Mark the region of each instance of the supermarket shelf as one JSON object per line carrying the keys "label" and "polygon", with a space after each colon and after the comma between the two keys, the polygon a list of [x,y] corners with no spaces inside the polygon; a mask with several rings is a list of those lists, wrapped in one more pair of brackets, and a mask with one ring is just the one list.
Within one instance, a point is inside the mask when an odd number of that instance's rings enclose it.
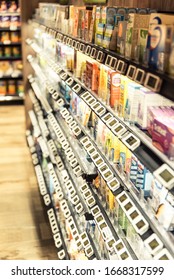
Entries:
{"label": "supermarket shelf", "polygon": [[0,32],[6,32],[6,31],[10,32],[17,31],[21,31],[21,27],[1,27],[0,30]]}
{"label": "supermarket shelf", "polygon": [[[84,45],[84,48],[82,52],[85,52],[86,47],[90,45],[91,49],[95,49],[97,53],[102,53],[104,58],[102,62],[103,63],[105,63],[105,58],[106,60],[107,55],[109,55],[116,58],[117,60],[125,63],[126,68],[125,72],[126,72],[130,65],[134,66],[139,69],[143,70],[147,73],[150,73],[155,75],[161,79],[162,81],[162,85],[160,90],[160,94],[167,98],[173,100],[174,102],[174,96],[171,91],[171,89],[174,85],[174,78],[169,75],[165,73],[162,73],[151,68],[148,67],[150,66],[145,66],[140,63],[137,62],[126,58],[112,51],[106,49],[97,45],[90,43],[78,38],[73,38],[75,37],[68,35],[70,34],[65,34],[58,30],[54,28],[46,26],[44,23],[41,23],[35,20],[32,21],[38,23],[36,24],[41,24],[42,28],[44,25],[45,32],[52,34],[54,34],[57,39],[62,42],[63,42],[68,45],[69,44],[68,39],[69,38],[73,40],[74,41],[79,42],[79,45],[82,44]],[[59,33],[61,36],[60,40],[59,38]],[[89,53],[89,56],[91,56],[91,53]]]}
{"label": "supermarket shelf", "polygon": [[18,12],[11,12],[5,11],[1,11],[0,14],[0,16],[20,16],[20,13]]}
{"label": "supermarket shelf", "polygon": [[23,76],[21,75],[19,76],[15,76],[17,77],[11,76],[6,76],[0,77],[0,80],[22,80],[23,78]]}
{"label": "supermarket shelf", "polygon": [[22,59],[21,55],[20,57],[0,57],[0,61],[12,61],[21,60]]}
{"label": "supermarket shelf", "polygon": [[4,43],[0,42],[0,46],[21,46],[21,43],[20,42],[16,43],[11,42],[7,43]]}
{"label": "supermarket shelf", "polygon": [[15,96],[11,96],[5,95],[7,96],[0,96],[0,105],[23,105],[24,103],[24,99],[23,97]]}

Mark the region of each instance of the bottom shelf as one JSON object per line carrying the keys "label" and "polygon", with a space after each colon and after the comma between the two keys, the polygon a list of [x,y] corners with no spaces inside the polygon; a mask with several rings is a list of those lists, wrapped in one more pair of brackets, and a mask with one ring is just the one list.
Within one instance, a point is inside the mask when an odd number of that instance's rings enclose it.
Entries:
{"label": "bottom shelf", "polygon": [[24,104],[24,97],[20,97],[16,95],[17,96],[0,96],[0,105],[20,105]]}

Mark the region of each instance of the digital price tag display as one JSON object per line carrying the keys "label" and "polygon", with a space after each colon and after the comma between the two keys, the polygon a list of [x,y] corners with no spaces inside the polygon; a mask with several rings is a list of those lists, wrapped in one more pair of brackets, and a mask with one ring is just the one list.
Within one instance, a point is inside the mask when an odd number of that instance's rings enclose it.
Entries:
{"label": "digital price tag display", "polygon": [[155,92],[159,92],[161,88],[162,82],[162,80],[157,76],[151,73],[147,73],[146,78],[144,84],[144,86],[151,90]]}
{"label": "digital price tag display", "polygon": [[89,56],[91,52],[91,46],[87,45],[85,52],[85,54]]}
{"label": "digital price tag display", "polygon": [[63,99],[61,98],[59,98],[56,103],[58,103],[56,104],[60,107],[64,105],[65,103]]}
{"label": "digital price tag display", "polygon": [[95,206],[91,209],[91,212],[94,217],[95,216],[96,216],[101,213],[100,209],[97,205]]}
{"label": "digital price tag display", "polygon": [[88,98],[84,99],[89,106],[91,106],[95,103],[93,102],[96,102],[96,99],[92,96],[91,96]]}
{"label": "digital price tag display", "polygon": [[96,222],[98,225],[104,222],[104,217],[101,213],[101,211],[99,214],[94,216],[94,218]]}
{"label": "digital price tag display", "polygon": [[100,154],[97,152],[93,154],[92,153],[91,157],[94,162],[101,158]]}
{"label": "digital price tag display", "polygon": [[126,250],[124,251],[119,254],[118,252],[118,256],[120,260],[132,260],[132,258],[128,251]]}
{"label": "digital price tag display", "polygon": [[84,145],[90,142],[88,141],[90,140],[87,136],[85,136],[79,140],[82,145]]}
{"label": "digital price tag display", "polygon": [[136,71],[134,78],[134,81],[140,84],[143,84],[144,82],[145,76],[146,74],[144,70],[138,68]]}
{"label": "digital price tag display", "polygon": [[122,142],[132,151],[133,151],[140,146],[140,141],[136,136],[131,133],[129,133],[126,137],[122,138]]}
{"label": "digital price tag display", "polygon": [[67,159],[70,161],[74,159],[75,157],[74,153],[72,152],[67,155]]}
{"label": "digital price tag display", "polygon": [[70,76],[66,73],[62,73],[60,76],[60,78],[64,81]]}
{"label": "digital price tag display", "polygon": [[71,202],[73,205],[77,205],[78,204],[80,200],[78,195],[76,194],[75,196],[71,197]]}
{"label": "digital price tag display", "polygon": [[132,212],[133,207],[134,209],[134,205],[130,200],[124,204],[123,207],[124,213],[125,211],[127,215],[131,210]]}
{"label": "digital price tag display", "polygon": [[120,186],[120,184],[118,180],[114,177],[114,179],[113,177],[110,181],[109,180],[107,184],[109,188],[112,192],[116,191]]}
{"label": "digital price tag display", "polygon": [[123,244],[122,240],[119,239],[119,240],[115,242],[114,247],[115,250],[117,254],[118,253],[125,251],[126,248],[125,247],[124,242]]}
{"label": "digital price tag display", "polygon": [[94,48],[92,48],[90,56],[95,59],[97,55],[97,50]]}
{"label": "digital price tag display", "polygon": [[99,225],[99,229],[100,228],[103,239],[106,240],[112,236],[112,235],[111,231],[106,223],[107,222],[103,222],[103,223]]}
{"label": "digital price tag display", "polygon": [[58,200],[62,200],[64,196],[63,192],[61,190],[58,194],[57,192],[57,196]]}
{"label": "digital price tag display", "polygon": [[62,260],[65,259],[66,255],[65,256],[65,251],[63,249],[57,253],[58,255],[58,259]]}
{"label": "digital price tag display", "polygon": [[100,107],[101,109],[101,104],[98,102],[91,106],[91,107],[94,111],[95,113]]}
{"label": "digital price tag display", "polygon": [[113,174],[107,165],[105,163],[99,167],[99,170],[105,180],[109,181],[110,180],[113,178]]}
{"label": "digital price tag display", "polygon": [[116,240],[112,237],[107,240],[106,241],[106,246],[108,251],[113,251],[114,250],[114,246],[116,242]]}
{"label": "digital price tag display", "polygon": [[65,108],[62,108],[60,111],[60,113],[64,118],[70,115],[69,111]]}
{"label": "digital price tag display", "polygon": [[118,124],[118,120],[115,118],[114,118],[110,119],[110,120],[106,122],[106,124],[110,129],[114,129],[114,127]]}
{"label": "digital price tag display", "polygon": [[73,39],[69,38],[69,46],[72,47],[72,40]]}
{"label": "digital price tag display", "polygon": [[80,97],[85,100],[88,96],[92,96],[91,95],[88,91],[86,91],[82,93]]}
{"label": "digital price tag display", "polygon": [[80,43],[77,41],[76,40],[75,50],[77,50],[78,51],[80,47]]}
{"label": "digital price tag display", "polygon": [[88,154],[91,155],[94,153],[96,153],[96,149],[93,147],[88,149]]}
{"label": "digital price tag display", "polygon": [[63,181],[66,182],[69,178],[69,176],[66,170],[63,170],[61,173]]}
{"label": "digital price tag display", "polygon": [[62,68],[58,66],[56,70],[56,72],[58,75],[64,70]]}
{"label": "digital price tag display", "polygon": [[68,84],[68,86],[72,86],[74,82],[74,79],[71,77],[67,79],[69,80],[66,81],[66,84]]}
{"label": "digital price tag display", "polygon": [[96,59],[98,62],[102,63],[104,59],[104,53],[102,51],[98,51],[98,53]]}
{"label": "digital price tag display", "polygon": [[83,193],[87,191],[88,189],[89,191],[89,187],[86,183],[84,184],[80,187],[80,191]]}
{"label": "digital price tag display", "polygon": [[77,166],[73,169],[74,173],[76,176],[77,177],[78,177],[82,174],[82,170],[79,165]]}
{"label": "digital price tag display", "polygon": [[69,143],[67,141],[63,141],[62,146],[62,147],[65,151],[68,147],[69,149]]}
{"label": "digital price tag display", "polygon": [[88,237],[86,233],[87,232],[84,232],[80,235],[82,243],[84,248],[90,245],[90,242]]}
{"label": "digital price tag display", "polygon": [[88,246],[84,248],[86,249],[84,250],[85,254],[88,258],[92,257],[94,254],[94,253],[93,249],[91,245]]}
{"label": "digital price tag display", "polygon": [[67,124],[71,123],[74,119],[72,116],[67,116],[69,117],[65,117],[67,118],[65,119]]}
{"label": "digital price tag display", "polygon": [[57,249],[58,247],[58,249],[62,246],[62,242],[61,238],[56,240],[55,241],[55,245]]}
{"label": "digital price tag display", "polygon": [[170,254],[166,248],[163,249],[158,253],[154,256],[155,261],[156,260],[173,260],[173,258],[171,254]]}
{"label": "digital price tag display", "polygon": [[94,160],[94,162],[98,168],[101,167],[102,164],[103,166],[104,162],[104,161],[102,157],[100,157],[96,160]]}
{"label": "digital price tag display", "polygon": [[159,237],[154,233],[152,235],[145,240],[144,239],[144,244],[148,250],[150,254],[154,255],[160,250],[163,248],[163,244]]}
{"label": "digital price tag display", "polygon": [[88,150],[92,148],[93,146],[91,142],[90,143],[90,139],[88,143],[87,141],[84,145],[85,149]]}
{"label": "digital price tag display", "polygon": [[72,47],[75,48],[76,46],[76,40],[73,40],[72,43]]}
{"label": "digital price tag display", "polygon": [[86,199],[91,196],[92,196],[92,193],[89,189],[83,193],[84,198]]}
{"label": "digital price tag display", "polygon": [[67,37],[65,35],[63,38],[63,43],[66,44],[66,41]]}
{"label": "digital price tag display", "polygon": [[129,199],[125,191],[121,192],[118,196],[117,194],[116,198],[119,203],[119,204],[126,203],[124,202],[129,201]]}
{"label": "digital price tag display", "polygon": [[131,210],[129,214],[129,218],[133,221],[136,220],[140,220],[140,216],[141,216],[140,212],[135,208],[131,209]]}
{"label": "digital price tag display", "polygon": [[76,121],[73,121],[72,124],[71,122],[69,126],[71,130],[76,126],[77,126],[77,125]]}
{"label": "digital price tag display", "polygon": [[114,71],[116,69],[117,61],[118,61],[117,58],[113,57],[112,58],[110,62],[110,66],[109,64],[110,68],[112,68]]}
{"label": "digital price tag display", "polygon": [[170,190],[174,187],[174,172],[167,164],[163,164],[162,166],[155,171],[153,173],[154,177],[166,188]]}
{"label": "digital price tag display", "polygon": [[79,49],[81,52],[85,52],[85,44],[81,43]]}
{"label": "digital price tag display", "polygon": [[79,93],[81,91],[82,87],[78,84],[76,84],[76,85],[72,87],[72,89],[75,93]]}
{"label": "digital price tag display", "polygon": [[126,74],[128,78],[134,80],[134,79],[136,72],[137,68],[135,66],[131,65],[130,65],[128,69],[127,74]]}
{"label": "digital price tag display", "polygon": [[74,159],[70,161],[70,165],[73,169],[78,163],[77,159]]}
{"label": "digital price tag display", "polygon": [[140,214],[139,219],[135,219],[132,224],[138,234],[139,233],[141,235],[142,235],[148,230],[149,226],[149,225],[145,219],[144,219],[142,215],[141,216]]}
{"label": "digital price tag display", "polygon": [[[101,117],[102,115],[106,113],[106,108],[102,106],[101,106],[97,108],[95,112],[96,112],[97,115]],[[93,107],[94,109],[98,103],[95,103]]]}
{"label": "digital price tag display", "polygon": [[111,62],[113,57],[109,55],[107,55],[105,63],[106,66],[110,67]]}
{"label": "digital price tag display", "polygon": [[83,206],[81,202],[79,203],[75,206],[75,209],[78,214],[80,214],[83,210]]}
{"label": "digital price tag display", "polygon": [[104,123],[109,122],[113,117],[114,116],[110,113],[105,114],[102,118],[101,118]]}
{"label": "digital price tag display", "polygon": [[122,74],[125,74],[127,65],[124,61],[120,60],[119,59],[116,69],[116,71]]}
{"label": "digital price tag display", "polygon": [[69,191],[69,195],[71,199],[72,198],[76,195],[76,191],[74,187]]}
{"label": "digital price tag display", "polygon": [[69,39],[71,38],[67,37],[66,40],[66,44],[69,45]]}
{"label": "digital price tag display", "polygon": [[77,246],[78,251],[80,251],[82,248],[82,244],[79,236],[77,236],[74,238]]}
{"label": "digital price tag display", "polygon": [[87,102],[85,103],[88,103],[92,97],[90,93],[88,96],[83,99]]}
{"label": "digital price tag display", "polygon": [[86,201],[86,202],[89,208],[90,206],[90,208],[93,207],[96,203],[96,201],[93,196],[91,196],[87,198]]}
{"label": "digital price tag display", "polygon": [[82,132],[79,126],[76,126],[75,128],[74,126],[72,130],[75,136],[78,137]]}

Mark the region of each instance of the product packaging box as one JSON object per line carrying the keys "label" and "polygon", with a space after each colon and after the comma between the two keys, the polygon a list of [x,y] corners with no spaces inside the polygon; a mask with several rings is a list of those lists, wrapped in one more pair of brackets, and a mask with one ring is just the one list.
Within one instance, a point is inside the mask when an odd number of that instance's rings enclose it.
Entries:
{"label": "product packaging box", "polygon": [[153,106],[154,107],[149,106],[151,107],[148,107],[147,112],[147,129],[150,135],[152,135],[153,127],[154,123],[154,119],[161,115],[163,114],[161,113],[163,113],[161,108],[159,107]]}
{"label": "product packaging box", "polygon": [[138,41],[139,29],[142,28],[148,28],[150,16],[148,15],[133,14],[129,14],[129,18],[127,26],[126,39],[125,52],[125,56],[128,58],[135,59],[136,57],[136,49]]}
{"label": "product packaging box", "polygon": [[149,61],[149,65],[155,69],[161,70],[161,71],[165,72],[168,68],[169,58],[171,47],[172,40],[173,36],[173,26],[160,24],[161,25],[157,25],[153,26],[153,29],[151,34],[150,43]]}
{"label": "product packaging box", "polygon": [[117,41],[117,45],[116,52],[124,56],[125,54],[125,50],[126,38],[127,22],[128,21],[120,21],[118,24],[118,28]]}
{"label": "product packaging box", "polygon": [[89,33],[92,17],[92,10],[86,10],[85,13],[85,28],[84,35],[84,39],[87,43],[89,40]]}
{"label": "product packaging box", "polygon": [[110,44],[111,39],[113,31],[113,28],[115,28],[111,25],[107,24],[104,32],[103,44],[102,42],[103,47],[108,49]]}
{"label": "product packaging box", "polygon": [[114,108],[118,109],[120,98],[120,90],[121,78],[121,74],[118,73],[114,71],[110,70],[109,72],[108,70],[108,95],[110,96],[110,100],[109,104],[112,108],[116,109]]}
{"label": "product packaging box", "polygon": [[85,11],[86,7],[75,7],[74,16],[74,23],[73,36],[76,37],[80,37],[81,33],[80,35],[82,23],[83,19],[84,21],[83,15],[84,14],[79,11],[83,11],[81,10]]}
{"label": "product packaging box", "polygon": [[138,160],[132,153],[131,161],[130,174],[130,178],[131,182],[135,185],[136,183],[138,168]]}
{"label": "product packaging box", "polygon": [[103,102],[108,103],[108,97],[109,99],[107,87],[108,71],[108,67],[105,67],[107,66],[101,64],[100,67],[99,79],[98,92],[99,97],[101,98]]}
{"label": "product packaging box", "polygon": [[174,140],[173,142],[174,136],[174,120],[172,119],[162,117],[158,117],[154,119],[153,129],[152,133],[152,137],[153,145],[157,147],[161,152],[167,155],[168,155],[169,149],[171,144],[174,144]]}
{"label": "product packaging box", "polygon": [[144,194],[145,198],[146,197],[150,196],[150,192],[153,178],[152,172],[151,174],[150,172],[144,165],[139,162],[138,163],[137,175],[136,182],[136,186],[140,191],[140,189],[143,190]]}
{"label": "product packaging box", "polygon": [[96,20],[96,6],[93,6],[92,12],[92,16],[89,30],[89,42],[93,43],[95,38],[95,34],[96,28],[95,24]]}
{"label": "product packaging box", "polygon": [[138,54],[137,61],[138,61],[142,63],[144,62],[145,56],[145,52],[147,43],[148,33],[148,29],[142,28],[140,28],[139,31],[138,37],[138,41],[137,45],[138,47],[138,51],[137,56]]}
{"label": "product packaging box", "polygon": [[97,93],[98,92],[99,80],[99,69],[98,64],[94,62],[86,61],[86,85],[92,90]]}
{"label": "product packaging box", "polygon": [[162,96],[158,94],[151,91],[144,87],[141,87],[139,91],[138,107],[138,111],[137,122],[139,126],[143,129],[147,129],[148,110],[149,107],[152,106],[158,106],[162,105],[163,101],[163,100]]}
{"label": "product packaging box", "polygon": [[128,122],[135,123],[137,121],[138,111],[139,94],[139,90],[141,86],[139,84],[132,82],[128,84],[128,93],[126,102],[125,111],[125,117],[124,115],[125,120],[130,121]]}
{"label": "product packaging box", "polygon": [[121,75],[120,93],[119,111],[118,112],[120,117],[124,117],[126,105],[127,98],[128,92],[128,84],[133,81],[131,80],[125,76]]}

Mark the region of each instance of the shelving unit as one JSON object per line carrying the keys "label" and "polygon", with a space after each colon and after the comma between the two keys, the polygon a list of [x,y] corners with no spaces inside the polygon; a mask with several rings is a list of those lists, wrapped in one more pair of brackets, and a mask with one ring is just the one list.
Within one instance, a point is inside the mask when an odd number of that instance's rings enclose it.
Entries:
{"label": "shelving unit", "polygon": [[[35,136],[34,144],[30,148],[37,150],[37,162],[35,166],[42,170],[42,176],[45,180],[46,192],[44,187],[40,190],[45,202],[47,211],[53,215],[56,225],[56,233],[61,233],[62,247],[58,249],[58,253],[62,250],[62,256],[66,259],[73,258],[69,252],[69,241],[65,240],[67,235],[67,230],[64,221],[68,222],[70,216],[78,234],[76,244],[79,254],[82,250],[88,258],[80,236],[86,230],[93,252],[89,259],[120,259],[119,251],[114,245],[122,241],[128,259],[142,259],[142,253],[149,259],[154,259],[144,246],[144,242],[152,233],[156,234],[173,259],[174,257],[174,236],[172,232],[167,232],[158,221],[148,199],[144,198],[143,193],[137,190],[127,175],[118,164],[113,163],[91,134],[89,128],[83,126],[79,119],[72,111],[69,103],[63,94],[59,92],[55,84],[61,81],[68,85],[72,92],[76,93],[78,97],[86,103],[96,115],[98,111],[90,105],[83,97],[86,91],[103,109],[103,113],[97,116],[102,119],[109,113],[121,125],[125,128],[124,135],[130,133],[140,140],[140,144],[132,152],[152,173],[165,163],[174,170],[174,162],[152,145],[150,137],[135,125],[131,125],[122,118],[93,92],[71,73],[55,61],[54,57],[44,51],[33,39],[33,27],[39,28],[47,34],[66,45],[93,58],[98,62],[107,65],[108,58],[117,60],[117,66],[124,63],[124,75],[128,75],[128,69],[132,66],[154,75],[162,80],[160,95],[174,101],[171,89],[174,84],[174,80],[168,75],[154,70],[118,55],[101,47],[63,33],[55,29],[44,20],[40,21],[33,20],[29,21],[30,31],[24,32],[23,45],[27,45],[24,59],[28,66],[24,75],[25,87],[27,95],[26,106],[27,126]],[[124,207],[129,201],[141,217],[141,221],[147,228],[143,231],[134,226],[135,241],[126,236],[125,230],[114,217],[119,213],[111,213],[99,190],[95,187],[95,178],[98,173],[105,182],[109,191],[118,203],[120,211],[127,213]],[[97,205],[106,225],[107,231],[102,231],[96,220],[95,214],[93,217],[102,243],[98,244],[97,239],[92,232],[88,233],[82,222],[85,218],[85,212],[91,213]],[[97,163],[83,143],[85,137],[104,163],[115,180],[117,186],[113,189],[107,178],[101,170],[101,166]],[[79,214],[71,200],[66,184],[69,179],[77,196],[81,203],[84,210]],[[87,204],[87,200],[80,190],[82,183],[86,184],[91,193],[95,204],[91,207]],[[57,196],[59,207],[58,211],[53,196],[53,192],[50,188],[50,176],[53,180],[53,189]],[[174,207],[174,191],[172,188],[166,198]],[[68,149],[73,153],[73,159],[77,162],[74,168],[71,162],[67,157]],[[59,218],[63,211],[62,205],[66,200],[67,217]],[[44,69],[54,72],[54,79],[48,79]],[[93,165],[95,172],[90,173],[88,165],[84,164],[83,158],[88,160],[89,166]],[[78,177],[74,170],[77,164],[82,171]],[[35,116],[34,121],[28,117],[28,112],[31,113],[31,107]],[[126,195],[126,203],[119,202],[120,195]],[[47,171],[42,168],[44,158],[47,162]],[[113,242],[109,248],[107,241],[111,238]],[[40,66],[40,60],[44,61],[45,68]],[[136,244],[137,240],[141,246],[137,249]],[[163,4],[161,0],[159,5],[161,10]],[[26,22],[31,16],[25,16]],[[129,222],[133,218],[127,215]],[[77,86],[80,91],[75,91]],[[78,130],[76,134],[74,127]],[[110,128],[106,122],[106,127]],[[120,141],[125,140],[120,137]],[[81,4],[80,0],[77,4]]]}
{"label": "shelving unit", "polygon": [[[0,40],[1,56],[0,54],[1,71],[7,71],[7,67],[12,68],[11,71],[15,72],[16,70],[17,64],[15,65],[19,60],[22,64],[22,58],[21,35],[21,31],[20,20],[21,16],[20,12],[9,12],[7,6],[7,11],[0,12],[2,22],[0,22]],[[22,70],[18,69],[18,73],[13,75],[13,74],[9,75],[5,73],[0,77],[0,81],[3,87],[7,87],[5,91],[1,93],[1,105],[3,99],[3,104],[22,104],[22,100],[24,100],[24,92],[22,83],[23,79]],[[14,86],[13,95],[9,93],[8,88],[11,82],[15,82]],[[8,20],[4,24],[3,19],[5,16]],[[16,4],[20,5],[20,1]],[[17,81],[21,82],[19,85]]]}

